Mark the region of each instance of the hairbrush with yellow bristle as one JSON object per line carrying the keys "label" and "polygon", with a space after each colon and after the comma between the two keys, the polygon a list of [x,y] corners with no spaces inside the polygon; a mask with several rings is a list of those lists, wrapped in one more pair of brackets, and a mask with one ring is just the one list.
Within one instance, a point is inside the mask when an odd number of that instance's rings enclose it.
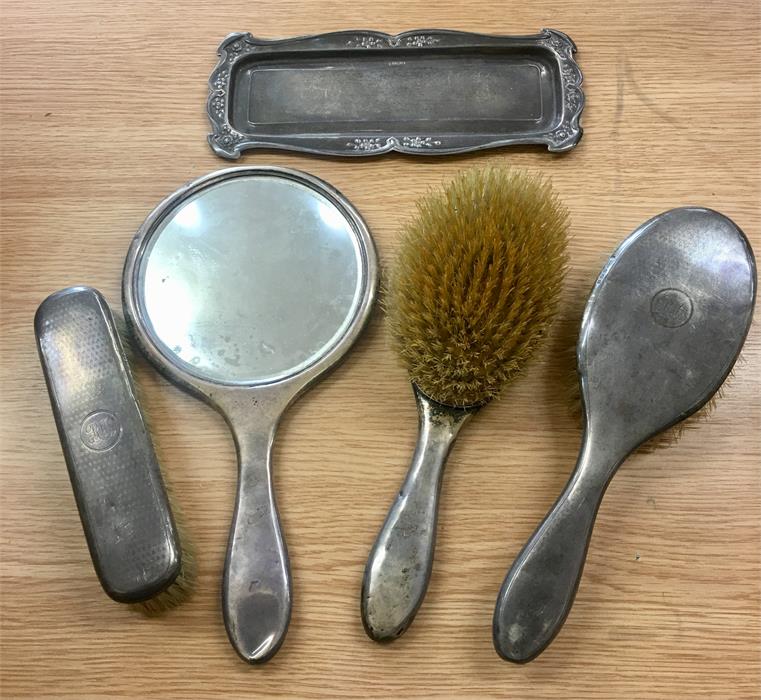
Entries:
{"label": "hairbrush with yellow bristle", "polygon": [[552,642],[569,614],[581,577],[596,517],[607,486],[625,459],[649,440],[695,414],[712,399],[734,366],[751,324],[756,291],[756,271],[753,253],[743,232],[726,216],[705,208],[687,207],[667,211],[642,224],[617,248],[601,272],[585,308],[577,348],[577,365],[583,409],[584,433],[576,466],[562,493],[519,554],[507,574],[497,599],[493,621],[493,639],[496,651],[506,660],[522,663],[532,660]]}
{"label": "hairbrush with yellow bristle", "polygon": [[431,194],[418,204],[418,215],[403,231],[396,263],[390,275],[385,306],[394,344],[409,373],[419,412],[418,442],[407,477],[370,554],[365,570],[361,600],[363,623],[369,636],[378,641],[398,638],[411,623],[425,595],[432,566],[435,541],[438,500],[444,465],[458,432],[467,421],[521,372],[545,333],[555,311],[565,273],[568,215],[548,181],[521,171],[496,168],[464,172],[441,192]]}

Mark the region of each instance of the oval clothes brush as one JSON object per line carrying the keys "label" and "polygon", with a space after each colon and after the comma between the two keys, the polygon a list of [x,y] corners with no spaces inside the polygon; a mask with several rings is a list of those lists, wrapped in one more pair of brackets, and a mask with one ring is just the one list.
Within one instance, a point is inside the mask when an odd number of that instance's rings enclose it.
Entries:
{"label": "oval clothes brush", "polygon": [[440,193],[433,193],[418,204],[418,214],[402,234],[398,255],[388,283],[386,308],[389,326],[398,352],[409,373],[419,413],[418,441],[408,474],[371,551],[366,566],[361,597],[362,619],[368,635],[378,641],[396,639],[413,620],[425,594],[433,564],[438,501],[444,464],[458,432],[467,421],[519,374],[536,348],[554,314],[565,271],[568,215],[547,181],[517,170],[490,169],[464,172]]}
{"label": "oval clothes brush", "polygon": [[632,233],[611,257],[594,286],[583,317],[577,351],[577,363],[584,409],[584,435],[578,462],[566,488],[514,562],[505,579],[497,601],[493,624],[495,649],[504,659],[521,663],[531,660],[545,649],[559,631],[570,610],[579,583],[596,515],[608,484],[625,458],[647,440],[697,412],[717,391],[729,373],[741,349],[751,323],[756,287],[756,271],[753,253],[742,231],[729,218],[705,208],[680,208],[656,216]]}

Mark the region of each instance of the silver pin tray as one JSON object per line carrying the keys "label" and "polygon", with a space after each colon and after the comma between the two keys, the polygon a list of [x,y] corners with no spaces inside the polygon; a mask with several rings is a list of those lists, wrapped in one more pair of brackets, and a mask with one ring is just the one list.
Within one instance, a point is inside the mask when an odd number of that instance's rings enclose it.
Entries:
{"label": "silver pin tray", "polygon": [[219,62],[210,76],[207,108],[212,127],[208,140],[215,153],[236,160],[244,149],[273,148],[342,156],[368,156],[392,151],[421,154],[450,154],[515,144],[545,144],[551,152],[573,149],[583,135],[579,122],[584,103],[581,72],[574,58],[575,43],[560,31],[545,29],[533,36],[495,36],[444,30],[417,30],[394,35],[371,31],[346,31],[280,40],[262,40],[241,32],[229,35],[218,48]]}

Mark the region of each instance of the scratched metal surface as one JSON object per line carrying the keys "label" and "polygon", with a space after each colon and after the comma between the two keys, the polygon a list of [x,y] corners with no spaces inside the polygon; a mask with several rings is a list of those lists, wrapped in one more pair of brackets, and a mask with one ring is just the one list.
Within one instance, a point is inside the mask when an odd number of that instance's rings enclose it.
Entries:
{"label": "scratched metal surface", "polygon": [[[575,311],[617,243],[651,215],[692,203],[719,209],[738,223],[761,252],[760,10],[757,2],[536,2],[523,4],[442,2],[434,6],[404,2],[232,1],[221,6],[195,0],[157,5],[141,0],[114,9],[77,0],[31,1],[4,5],[0,33],[2,62],[2,322],[0,362],[2,478],[0,517],[3,698],[277,697],[752,698],[759,696],[761,628],[761,335],[754,325],[735,375],[712,415],[672,446],[632,457],[615,478],[603,504],[575,609],[553,646],[534,663],[519,667],[503,663],[493,651],[490,626],[496,596],[507,566],[551,505],[573,466],[581,436],[566,401],[567,354]],[[415,404],[404,371],[395,360],[379,313],[343,366],[295,405],[281,426],[275,452],[277,493],[293,569],[294,612],[286,643],[268,667],[248,669],[229,648],[221,618],[220,581],[235,485],[235,453],[227,428],[213,411],[166,383],[141,359],[134,368],[159,458],[198,557],[198,591],[184,606],[161,619],[145,619],[105,597],[91,568],[36,355],[32,322],[35,307],[49,292],[76,283],[92,283],[118,310],[121,269],[131,236],[158,201],[188,180],[221,167],[206,141],[207,78],[216,63],[215,48],[228,32],[242,28],[270,38],[370,26],[391,33],[430,25],[519,35],[552,25],[574,37],[587,98],[580,146],[560,157],[529,146],[466,156],[429,158],[387,155],[377,159],[342,160],[283,153],[248,153],[242,162],[301,168],[335,185],[365,216],[386,265],[394,252],[399,227],[419,195],[464,167],[489,163],[511,164],[550,174],[572,214],[571,266],[563,300],[563,316],[531,370],[499,401],[484,409],[452,451],[443,488],[436,565],[425,602],[408,634],[390,646],[377,646],[364,635],[359,614],[359,591],[366,556],[408,464],[416,434]]]}
{"label": "scratched metal surface", "polygon": [[125,365],[116,329],[107,305],[96,290],[80,287],[60,291],[47,298],[35,313],[35,325],[41,360],[72,485],[95,568],[106,592],[122,603],[147,600],[176,580],[180,567],[180,547],[157,462]]}

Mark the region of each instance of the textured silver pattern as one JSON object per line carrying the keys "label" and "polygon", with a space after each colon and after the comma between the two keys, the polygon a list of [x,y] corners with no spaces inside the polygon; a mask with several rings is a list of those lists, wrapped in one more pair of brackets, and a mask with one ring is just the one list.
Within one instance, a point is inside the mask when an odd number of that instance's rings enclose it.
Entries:
{"label": "textured silver pattern", "polygon": [[71,481],[96,572],[107,594],[119,602],[135,602],[148,599],[171,584],[177,576],[180,566],[179,543],[155,454],[138,405],[128,367],[110,311],[103,297],[93,288],[75,287],[52,294],[40,306],[34,319],[40,357]]}
{"label": "textured silver pattern", "polygon": [[504,659],[518,663],[530,662],[552,642],[567,618],[579,586],[597,514],[608,485],[627,456],[652,437],[694,414],[715,395],[731,370],[741,350],[752,321],[757,285],[756,261],[746,236],[731,220],[717,212],[694,206],[665,211],[641,225],[617,248],[601,272],[584,311],[577,349],[577,362],[584,418],[583,438],[577,464],[563,491],[507,572],[498,597],[493,620],[493,639],[496,651]]}

